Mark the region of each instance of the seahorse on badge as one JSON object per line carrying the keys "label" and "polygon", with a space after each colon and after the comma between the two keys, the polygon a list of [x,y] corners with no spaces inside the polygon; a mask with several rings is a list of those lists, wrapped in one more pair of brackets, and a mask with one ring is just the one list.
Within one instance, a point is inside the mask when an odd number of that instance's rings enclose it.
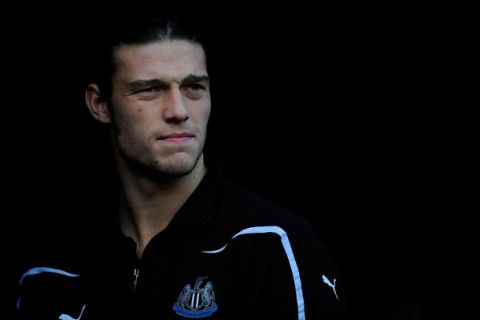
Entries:
{"label": "seahorse on badge", "polygon": [[212,283],[210,282],[208,282],[200,291],[202,292],[201,297],[202,297],[202,301],[204,306],[209,306],[215,301],[214,292],[212,291],[213,287]]}
{"label": "seahorse on badge", "polygon": [[183,290],[180,294],[177,300],[179,305],[183,306],[187,305],[193,291],[190,285],[191,284],[188,284],[184,286]]}

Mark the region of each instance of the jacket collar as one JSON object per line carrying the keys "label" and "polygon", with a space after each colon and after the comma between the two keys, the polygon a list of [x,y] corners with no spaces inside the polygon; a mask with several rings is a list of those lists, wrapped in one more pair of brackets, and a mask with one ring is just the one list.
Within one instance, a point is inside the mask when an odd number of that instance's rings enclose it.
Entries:
{"label": "jacket collar", "polygon": [[[217,159],[207,162],[207,173],[195,190],[175,215],[167,229],[185,226],[202,229],[208,226],[218,213],[219,196],[221,197],[224,181],[224,173],[223,166]],[[100,244],[109,245],[123,243],[128,239],[121,232],[118,223],[118,204],[112,205],[116,201],[111,201],[109,205],[104,205],[95,210],[96,214],[92,215],[92,220],[85,234],[84,242],[90,243],[96,246]]]}

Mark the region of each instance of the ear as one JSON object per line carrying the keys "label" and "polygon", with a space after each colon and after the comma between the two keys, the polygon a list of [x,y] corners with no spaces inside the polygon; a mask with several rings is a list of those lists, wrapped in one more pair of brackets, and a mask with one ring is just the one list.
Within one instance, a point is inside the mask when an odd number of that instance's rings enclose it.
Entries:
{"label": "ear", "polygon": [[98,121],[102,123],[111,123],[111,116],[110,112],[108,108],[108,102],[101,97],[99,87],[95,84],[89,84],[85,91],[85,98],[87,106],[90,112],[94,118]]}

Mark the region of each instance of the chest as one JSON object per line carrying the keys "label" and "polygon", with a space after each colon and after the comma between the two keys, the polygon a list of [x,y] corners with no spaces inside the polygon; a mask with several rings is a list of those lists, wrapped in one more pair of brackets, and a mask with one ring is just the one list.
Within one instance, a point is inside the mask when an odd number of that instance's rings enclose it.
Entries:
{"label": "chest", "polygon": [[[39,296],[41,292],[49,292],[43,299],[42,312],[50,316],[45,318],[58,319],[62,315],[67,319],[179,319],[197,318],[218,319],[253,319],[261,316],[262,304],[272,294],[270,290],[274,285],[274,275],[281,267],[277,260],[283,253],[278,247],[278,240],[268,237],[249,237],[228,242],[220,241],[212,241],[206,237],[187,236],[182,237],[158,239],[146,248],[142,259],[135,259],[127,254],[98,254],[87,258],[80,277],[72,278],[50,275],[35,280],[38,284],[38,290],[34,295]],[[37,309],[42,304],[37,301]]]}

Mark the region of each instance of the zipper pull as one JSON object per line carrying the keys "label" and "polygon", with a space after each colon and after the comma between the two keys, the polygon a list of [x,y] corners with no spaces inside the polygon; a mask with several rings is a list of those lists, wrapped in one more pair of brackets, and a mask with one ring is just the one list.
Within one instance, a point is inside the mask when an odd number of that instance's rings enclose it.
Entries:
{"label": "zipper pull", "polygon": [[140,274],[140,270],[137,268],[135,268],[133,274],[133,291],[136,291],[137,286],[138,278]]}

